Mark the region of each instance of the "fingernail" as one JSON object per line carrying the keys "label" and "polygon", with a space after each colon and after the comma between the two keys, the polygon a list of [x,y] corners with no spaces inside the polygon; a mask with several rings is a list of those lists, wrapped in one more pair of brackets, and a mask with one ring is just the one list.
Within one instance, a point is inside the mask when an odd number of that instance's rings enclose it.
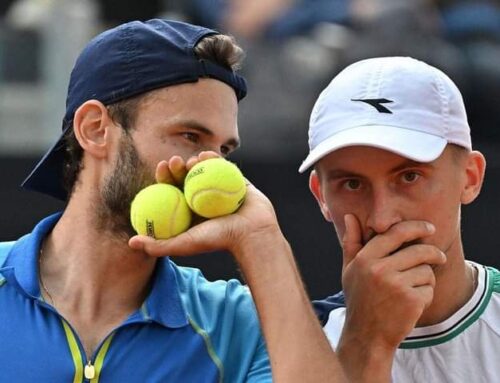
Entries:
{"label": "fingernail", "polygon": [[430,232],[433,233],[435,230],[435,226],[433,224],[426,222],[425,225],[426,225],[426,229]]}

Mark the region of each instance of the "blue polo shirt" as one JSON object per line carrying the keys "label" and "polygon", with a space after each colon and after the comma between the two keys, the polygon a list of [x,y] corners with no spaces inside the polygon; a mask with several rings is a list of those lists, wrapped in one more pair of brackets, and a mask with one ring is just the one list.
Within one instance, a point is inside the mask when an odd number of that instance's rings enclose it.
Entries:
{"label": "blue polo shirt", "polygon": [[94,383],[165,382],[272,382],[270,364],[253,302],[248,289],[235,280],[208,282],[197,269],[176,266],[169,258],[159,259],[154,273],[151,290],[142,307],[104,338],[88,361],[78,335],[69,322],[41,297],[38,279],[38,255],[41,242],[61,216],[57,214],[42,220],[31,233],[16,241],[10,249],[0,272],[0,382],[90,382]]}

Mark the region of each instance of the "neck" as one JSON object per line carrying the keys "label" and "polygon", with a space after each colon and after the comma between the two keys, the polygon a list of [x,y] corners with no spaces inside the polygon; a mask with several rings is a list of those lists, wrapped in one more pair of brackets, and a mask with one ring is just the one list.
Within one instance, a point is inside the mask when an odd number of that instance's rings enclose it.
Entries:
{"label": "neck", "polygon": [[140,307],[148,293],[150,280],[156,263],[154,259],[144,254],[130,249],[125,235],[111,233],[96,227],[96,219],[90,212],[95,211],[95,206],[90,206],[77,198],[72,198],[61,218],[43,244],[43,255],[41,259],[40,274],[44,290],[48,291],[57,309],[61,310],[63,304],[66,311],[84,310],[87,316],[95,316],[106,312],[106,308],[113,307],[120,311],[131,312]]}
{"label": "neck", "polygon": [[446,264],[438,267],[434,270],[436,281],[433,300],[430,306],[425,310],[417,323],[417,327],[422,327],[436,324],[445,320],[451,316],[467,303],[474,293],[477,279],[477,271],[465,261],[460,238],[446,251],[447,260]]}

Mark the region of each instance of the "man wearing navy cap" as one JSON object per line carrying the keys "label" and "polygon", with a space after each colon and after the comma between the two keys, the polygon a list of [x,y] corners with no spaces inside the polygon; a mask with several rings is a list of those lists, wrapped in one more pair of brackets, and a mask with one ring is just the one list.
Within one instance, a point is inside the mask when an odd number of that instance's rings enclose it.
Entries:
{"label": "man wearing navy cap", "polygon": [[[343,373],[308,303],[291,251],[278,226],[271,203],[250,184],[245,203],[236,214],[204,222],[168,242],[134,236],[129,221],[129,205],[136,192],[156,181],[181,184],[188,168],[197,162],[217,155],[226,156],[238,147],[237,106],[246,93],[245,81],[234,72],[241,59],[241,49],[228,37],[208,29],[179,22],[154,20],[124,24],[95,37],[80,54],[71,75],[61,136],[28,177],[22,186],[68,201],[64,211],[41,221],[31,233],[14,242],[0,244],[0,344],[1,381],[12,382],[267,382],[273,379],[286,382],[341,382]],[[239,264],[252,292],[238,282],[207,282],[198,270],[177,266],[164,255],[187,255],[219,249],[230,250]],[[259,317],[266,342],[260,332]]]}

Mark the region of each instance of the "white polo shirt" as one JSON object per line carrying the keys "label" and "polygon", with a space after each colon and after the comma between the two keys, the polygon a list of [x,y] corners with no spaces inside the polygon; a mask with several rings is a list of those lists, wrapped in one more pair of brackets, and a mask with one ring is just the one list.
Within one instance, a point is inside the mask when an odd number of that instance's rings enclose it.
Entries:
{"label": "white polo shirt", "polygon": [[[478,284],[473,295],[467,303],[448,319],[435,325],[415,328],[401,344],[395,355],[392,373],[393,381],[398,383],[413,382],[423,383],[446,382],[467,383],[486,382],[500,382],[500,274],[498,270],[470,262],[478,271]],[[345,318],[345,306],[330,311],[324,330],[331,344],[335,348],[338,343]]]}

